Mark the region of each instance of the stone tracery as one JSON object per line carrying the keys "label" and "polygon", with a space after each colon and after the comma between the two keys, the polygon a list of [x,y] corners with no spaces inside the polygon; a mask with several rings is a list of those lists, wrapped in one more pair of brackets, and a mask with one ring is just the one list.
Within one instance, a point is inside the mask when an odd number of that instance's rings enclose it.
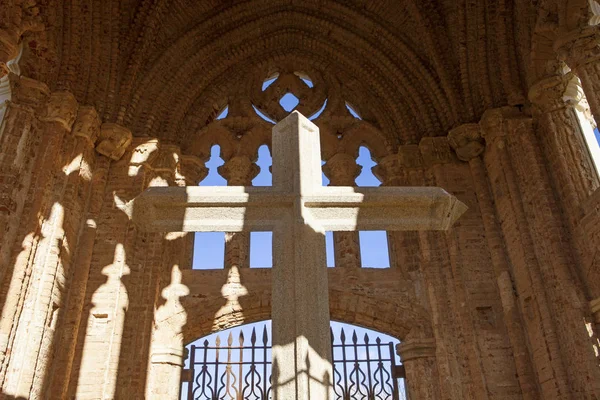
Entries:
{"label": "stone tracery", "polygon": [[[585,349],[591,339],[582,322],[599,325],[598,177],[584,151],[573,109],[579,95],[569,89],[577,75],[594,116],[598,117],[597,2],[585,0],[528,2],[438,1],[260,2],[153,1],[43,1],[0,0],[0,76],[11,97],[0,133],[0,253],[0,377],[3,395],[37,398],[52,392],[60,398],[94,396],[129,398],[144,391],[148,371],[138,365],[153,359],[150,349],[155,307],[163,307],[161,295],[171,282],[173,259],[180,260],[182,283],[193,293],[180,299],[188,315],[182,334],[188,340],[216,328],[269,317],[269,288],[260,286],[266,275],[243,270],[242,284],[263,288],[239,299],[240,309],[213,319],[227,271],[200,278],[185,268],[191,249],[189,235],[165,244],[162,237],[138,233],[120,209],[149,185],[196,185],[206,174],[205,164],[212,145],[219,144],[226,164],[221,172],[233,184],[251,181],[259,146],[269,144],[271,125],[256,115],[253,105],[277,122],[284,114],[278,100],[289,91],[301,101],[297,108],[308,115],[328,103],[316,121],[322,131],[324,168],[334,183],[351,181],[357,148],[366,144],[379,164],[373,170],[385,185],[441,185],[460,196],[473,211],[450,235],[409,232],[389,235],[393,264],[386,277],[376,279],[367,271],[349,268],[332,269],[331,314],[337,318],[382,329],[428,351],[411,372],[423,375],[434,370],[444,395],[452,399],[582,398],[599,395],[597,374]],[[140,354],[105,350],[99,339],[108,331],[123,349],[140,347]],[[9,63],[21,50],[20,77]],[[434,384],[416,395],[436,399]],[[262,83],[277,72],[279,77],[263,92]],[[106,357],[99,361],[89,354],[90,345]],[[362,117],[354,118],[345,106],[349,104]],[[152,368],[165,367],[158,356]],[[226,106],[227,118],[215,119]],[[193,314],[189,310],[203,308],[210,311]],[[123,372],[141,368],[139,376]],[[49,327],[23,334],[31,327]],[[312,89],[301,78],[310,77]]]}

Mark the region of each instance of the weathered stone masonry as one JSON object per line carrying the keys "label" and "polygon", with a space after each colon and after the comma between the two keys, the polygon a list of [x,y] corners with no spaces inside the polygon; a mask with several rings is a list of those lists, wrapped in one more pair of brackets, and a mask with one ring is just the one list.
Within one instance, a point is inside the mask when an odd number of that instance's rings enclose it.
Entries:
{"label": "weathered stone masonry", "polygon": [[[378,165],[372,170],[385,186],[441,186],[470,207],[450,232],[388,232],[392,268],[384,270],[361,269],[358,234],[338,231],[335,236],[335,267],[328,270],[331,318],[372,328],[398,337],[411,399],[600,399],[599,341],[600,317],[600,185],[574,109],[585,97],[596,120],[600,119],[598,7],[586,0],[504,1],[279,1],[249,2],[80,0],[0,0],[0,94],[5,112],[0,127],[0,399],[177,399],[185,344],[211,332],[271,317],[271,270],[249,269],[249,233],[227,233],[225,270],[192,271],[193,234],[141,232],[128,217],[128,203],[150,186],[195,186],[204,178],[211,147],[218,143],[225,165],[218,171],[232,185],[249,185],[259,171],[256,161],[259,146],[270,145],[272,124],[259,117],[255,108],[277,123],[287,115],[278,102],[288,91],[300,100],[297,110],[309,116],[324,108],[314,122],[320,127],[323,170],[333,185],[352,185],[361,168],[355,162],[359,146],[367,146]],[[262,82],[274,76],[276,80],[264,91]],[[215,118],[227,106],[227,118]],[[351,116],[348,104],[361,118]]]}

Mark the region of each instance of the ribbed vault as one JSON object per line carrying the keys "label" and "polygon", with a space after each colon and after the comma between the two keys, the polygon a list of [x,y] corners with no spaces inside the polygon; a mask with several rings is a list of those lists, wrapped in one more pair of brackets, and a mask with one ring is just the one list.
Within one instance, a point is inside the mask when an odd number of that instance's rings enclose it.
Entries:
{"label": "ribbed vault", "polygon": [[37,41],[34,45],[47,51],[28,51],[24,65],[37,65],[31,58],[45,58],[52,68],[37,72],[57,87],[73,91],[80,102],[93,105],[101,112],[104,121],[124,123],[137,136],[155,136],[176,144],[184,144],[214,117],[215,111],[240,93],[238,89],[287,64],[323,77],[330,91],[352,103],[368,121],[382,131],[393,145],[417,142],[423,136],[445,135],[449,129],[464,122],[475,121],[488,107],[525,103],[526,69],[517,63],[520,50],[514,43],[527,33],[532,20],[522,17],[530,5],[517,1],[479,2],[446,0],[362,1],[204,1],[180,0],[128,1],[56,0],[41,12],[49,29],[29,36]]}

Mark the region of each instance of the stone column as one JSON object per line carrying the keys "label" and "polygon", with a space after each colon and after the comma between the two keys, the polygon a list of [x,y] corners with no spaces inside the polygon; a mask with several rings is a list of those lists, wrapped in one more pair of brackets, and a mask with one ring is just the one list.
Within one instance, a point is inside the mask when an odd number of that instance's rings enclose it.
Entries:
{"label": "stone column", "polygon": [[[13,263],[11,259],[11,250],[16,237],[30,184],[34,178],[33,166],[40,149],[41,134],[39,134],[40,125],[38,120],[42,106],[49,96],[49,89],[44,83],[28,78],[20,78],[11,74],[10,81],[12,93],[12,98],[6,105],[7,109],[4,120],[0,121],[0,232],[4,232],[0,240],[0,284],[10,270]],[[6,294],[3,289],[0,294]]]}
{"label": "stone column", "polygon": [[435,339],[431,338],[413,338],[396,345],[396,350],[402,361],[405,371],[405,385],[407,392],[407,398],[414,400],[439,400],[441,396],[436,359],[436,350]]}
{"label": "stone column", "polygon": [[[251,186],[253,180],[259,172],[259,168],[248,156],[242,155],[237,155],[226,161],[224,165],[220,166],[218,169],[219,174],[225,178],[229,186]],[[251,265],[249,264],[250,250],[250,232],[227,232],[225,235],[225,256],[224,263],[226,268],[238,267],[239,268],[247,268]]]}
{"label": "stone column", "polygon": [[505,245],[499,228],[485,168],[481,155],[485,149],[485,145],[480,133],[480,124],[466,124],[450,131],[448,137],[450,144],[456,152],[459,159],[469,163],[485,232],[487,239],[498,290],[501,300],[504,321],[512,348],[521,391],[524,399],[538,399],[539,395],[529,355],[526,338],[523,329],[523,323],[514,290],[508,258],[504,249]]}
{"label": "stone column", "polygon": [[584,27],[561,35],[555,42],[554,47],[558,54],[581,80],[582,85],[596,123],[600,124],[600,27],[596,25]]}
{"label": "stone column", "polygon": [[[407,279],[411,279],[409,272],[418,268],[418,246],[419,241],[418,232],[414,231],[398,231],[394,232],[387,232],[389,254],[390,258],[390,267],[399,269],[402,273],[402,276]],[[406,169],[409,165],[403,165],[399,154],[392,154],[381,159],[373,171],[377,178],[382,182],[382,186],[411,186],[412,184]],[[419,148],[416,148],[417,153]]]}
{"label": "stone column", "polygon": [[156,310],[154,316],[154,325],[150,355],[150,368],[147,381],[145,398],[160,400],[178,400],[181,382],[181,373],[184,363],[184,346],[182,329],[187,320],[187,314],[179,299],[189,294],[189,289],[182,282],[182,274],[180,265],[184,257],[184,241],[187,233],[168,233],[166,237],[164,264],[162,266],[159,298],[157,298],[157,304],[161,304]]}
{"label": "stone column", "polygon": [[535,137],[532,119],[514,109],[508,108],[489,110],[484,115],[481,124],[487,144],[486,164],[495,201],[507,245],[507,250],[514,269],[515,284],[523,312],[527,332],[532,350],[531,354],[543,396],[550,398],[593,398],[599,391],[597,362],[585,323],[589,315],[573,267],[577,261],[563,221],[561,208],[557,203],[540,148],[540,143]]}
{"label": "stone column", "polygon": [[[153,321],[150,345],[150,364],[145,391],[147,399],[178,400],[181,382],[181,373],[184,362],[184,347],[182,330],[187,321],[186,312],[179,299],[189,293],[188,288],[181,282],[184,266],[190,259],[188,253],[192,249],[189,243],[194,234],[178,232],[165,234],[161,244],[161,262],[153,273],[153,280],[158,290],[148,293],[152,296],[147,300],[154,303]],[[208,171],[197,157],[181,155],[178,146],[161,146],[158,159],[153,162],[153,169],[156,175],[161,177],[163,184],[182,187],[195,185],[205,177]],[[152,184],[161,185],[156,178]]]}
{"label": "stone column", "polygon": [[29,215],[30,222],[35,232],[39,232],[36,245],[31,251],[26,251],[30,270],[30,276],[14,341],[11,347],[11,358],[9,362],[7,376],[3,386],[7,393],[11,393],[18,396],[33,393],[37,395],[41,390],[42,380],[35,378],[45,374],[45,364],[49,359],[60,308],[62,307],[65,282],[65,268],[68,263],[65,235],[68,205],[63,204],[69,173],[76,160],[70,160],[70,148],[73,144],[71,138],[65,140],[67,134],[71,132],[77,113],[78,104],[74,96],[67,91],[52,93],[40,118],[46,126],[45,134],[53,136],[52,145],[45,149],[45,164],[41,167],[48,170],[40,172],[43,180],[36,182],[36,189],[44,191],[36,194],[40,199],[40,208]]}
{"label": "stone column", "polygon": [[579,258],[574,271],[584,286],[588,300],[600,298],[600,268],[596,260],[596,254],[598,247],[597,241],[586,234],[585,219],[585,210],[594,192],[600,187],[600,182],[592,161],[574,108],[583,97],[579,81],[571,72],[563,76],[547,78],[536,83],[530,90],[529,96],[535,107],[535,116],[538,120],[538,133],[551,165],[550,172],[553,178],[573,240]]}
{"label": "stone column", "polygon": [[[330,186],[356,186],[355,180],[360,174],[362,167],[356,163],[356,160],[350,155],[343,153],[337,153],[328,159],[323,168],[323,172],[330,181]],[[361,260],[359,236],[359,232],[333,232],[335,267],[348,268],[361,268]]]}

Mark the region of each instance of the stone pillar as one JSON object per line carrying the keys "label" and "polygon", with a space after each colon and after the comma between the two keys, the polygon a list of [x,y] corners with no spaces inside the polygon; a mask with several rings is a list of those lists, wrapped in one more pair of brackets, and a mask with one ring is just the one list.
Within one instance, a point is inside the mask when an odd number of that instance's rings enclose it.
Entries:
{"label": "stone pillar", "polygon": [[[362,167],[356,163],[356,160],[350,155],[343,153],[337,153],[328,159],[326,163],[322,168],[324,173],[330,181],[330,186],[356,186],[355,180],[360,174]],[[359,236],[359,232],[333,232],[335,267],[348,268],[361,268],[361,260]]]}
{"label": "stone pillar", "polygon": [[515,284],[523,312],[527,333],[532,350],[531,355],[543,397],[548,398],[590,398],[597,396],[599,379],[596,359],[585,323],[588,316],[581,289],[571,267],[576,261],[562,220],[561,209],[558,205],[545,167],[546,163],[540,151],[540,144],[535,138],[532,119],[511,108],[488,110],[480,122],[487,145],[485,160],[498,214],[507,244],[507,248],[514,270]]}
{"label": "stone pillar", "polygon": [[559,55],[580,79],[591,110],[597,125],[600,123],[600,27],[596,25],[584,27],[561,35],[555,42],[554,47]]}
{"label": "stone pillar", "polygon": [[[396,231],[394,232],[387,232],[389,256],[390,256],[390,267],[399,269],[402,273],[402,276],[407,279],[411,279],[409,272],[418,269],[418,252],[418,232],[414,231]],[[377,178],[382,182],[382,186],[408,186],[412,185],[411,180],[406,169],[409,165],[403,165],[399,154],[392,154],[381,159],[373,171]],[[419,148],[416,148],[417,153]]]}
{"label": "stone pillar", "polygon": [[161,273],[160,292],[157,302],[158,306],[154,315],[154,327],[152,335],[152,342],[150,352],[150,368],[145,390],[147,399],[166,400],[178,400],[181,384],[181,373],[184,363],[184,346],[182,329],[187,320],[187,314],[179,299],[189,294],[189,290],[182,282],[182,275],[180,265],[184,258],[185,247],[184,242],[187,233],[171,233],[166,235],[164,251],[165,255]]}
{"label": "stone pillar", "polygon": [[[153,319],[151,331],[149,369],[145,388],[139,388],[139,392],[145,389],[146,399],[177,400],[179,396],[181,373],[184,361],[184,347],[182,330],[187,321],[186,312],[179,300],[190,292],[182,282],[182,269],[189,259],[187,252],[191,250],[189,243],[194,234],[176,232],[161,235],[161,256],[160,263],[152,273],[156,289],[148,292],[150,297],[141,301],[155,304],[153,308],[148,310]],[[208,171],[200,160],[193,156],[181,156],[179,147],[161,145],[157,159],[151,165],[156,177],[151,181],[151,185],[158,186],[162,185],[181,186],[195,185],[205,177]],[[135,391],[128,396],[135,396]],[[150,234],[156,238],[157,234]]]}
{"label": "stone pillar", "polygon": [[441,394],[436,359],[436,350],[435,339],[431,338],[415,338],[404,341],[396,346],[397,353],[400,357],[405,370],[405,385],[407,392],[407,398],[414,400],[437,400],[441,398]]}
{"label": "stone pillar", "polygon": [[510,263],[504,249],[505,245],[499,228],[485,168],[481,155],[485,149],[485,144],[481,136],[479,124],[466,124],[450,131],[448,137],[450,144],[454,149],[459,159],[469,163],[483,223],[490,253],[498,290],[500,295],[504,320],[512,348],[521,391],[524,399],[538,399],[539,395],[532,367],[520,312],[513,286],[513,280],[509,267]]}
{"label": "stone pillar", "polygon": [[[251,186],[253,180],[259,172],[259,167],[247,156],[243,155],[239,155],[231,158],[218,168],[219,174],[225,178],[229,186]],[[224,260],[225,268],[233,268],[231,267],[245,268],[249,268],[250,246],[250,232],[227,232],[225,235],[225,256]]]}
{"label": "stone pillar", "polygon": [[[69,263],[65,238],[69,206],[64,203],[70,170],[77,164],[77,160],[70,160],[73,140],[65,136],[71,132],[77,113],[78,104],[74,96],[68,92],[53,92],[46,104],[40,118],[46,127],[46,134],[52,136],[53,140],[45,150],[45,171],[41,172],[42,180],[36,183],[36,189],[44,191],[36,194],[40,199],[40,208],[29,215],[31,223],[39,237],[33,251],[25,251],[30,265],[30,276],[14,341],[11,347],[11,357],[9,361],[6,379],[3,386],[6,393],[22,396],[32,393],[39,395],[42,389],[42,382],[46,372],[45,367],[50,358],[56,325],[63,301],[66,269]],[[78,174],[75,174],[74,181],[78,183]],[[72,234],[71,239],[76,240]]]}

